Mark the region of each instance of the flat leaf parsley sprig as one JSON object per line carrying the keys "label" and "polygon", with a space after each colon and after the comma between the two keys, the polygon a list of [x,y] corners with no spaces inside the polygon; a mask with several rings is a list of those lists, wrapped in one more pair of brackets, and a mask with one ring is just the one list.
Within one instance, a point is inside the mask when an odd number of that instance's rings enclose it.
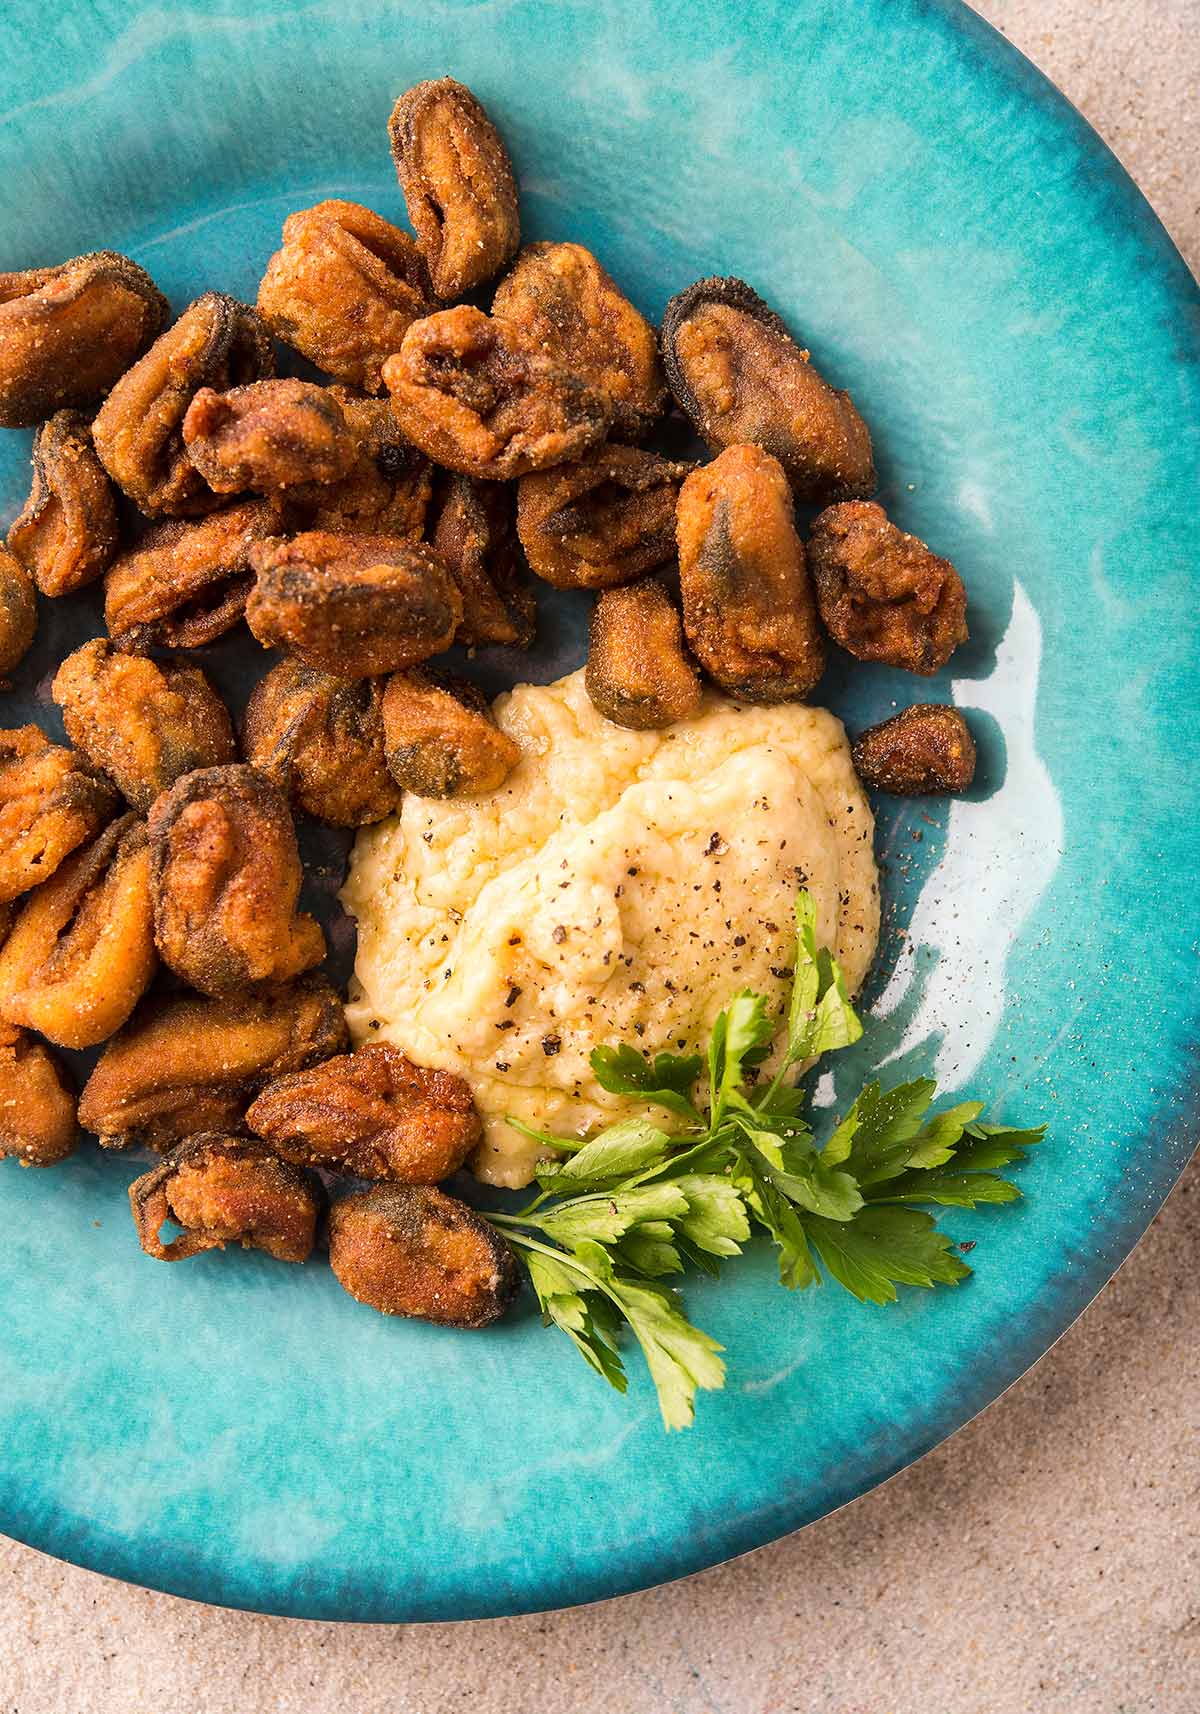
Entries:
{"label": "flat leaf parsley sprig", "polygon": [[[983,1104],[971,1100],[931,1115],[935,1081],[921,1078],[886,1090],[870,1082],[820,1147],[805,1115],[808,1097],[794,1082],[795,1071],[863,1035],[836,960],[816,943],[816,911],[804,890],[796,901],[797,949],[784,1048],[776,1075],[760,1085],[757,1075],[778,1031],[762,995],[739,991],[715,1021],[706,1058],[659,1053],[652,1060],[627,1044],[594,1050],[590,1064],[603,1089],[669,1111],[680,1124],[669,1134],[647,1116],[621,1119],[586,1142],[514,1126],[556,1152],[536,1170],[540,1193],[518,1214],[487,1213],[525,1265],[547,1322],[563,1330],[594,1369],[622,1393],[627,1383],[618,1341],[624,1326],[641,1345],[668,1429],[692,1424],[696,1390],[722,1387],[725,1371],[717,1341],[687,1321],[678,1292],[662,1282],[692,1264],[713,1275],[761,1228],[778,1246],[780,1281],[791,1290],[817,1284],[824,1272],[860,1300],[882,1305],[895,1301],[898,1286],[953,1285],[972,1271],[920,1203],[953,1208],[1014,1201],[1021,1191],[997,1170],[1017,1162],[1045,1133],[982,1122]],[[707,1110],[696,1105],[693,1092],[706,1071]]]}

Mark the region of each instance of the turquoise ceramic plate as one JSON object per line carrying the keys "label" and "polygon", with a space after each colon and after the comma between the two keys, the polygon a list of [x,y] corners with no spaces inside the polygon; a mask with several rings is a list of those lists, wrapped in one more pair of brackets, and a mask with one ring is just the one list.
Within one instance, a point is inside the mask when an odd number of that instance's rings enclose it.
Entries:
{"label": "turquoise ceramic plate", "polygon": [[[868,1058],[976,1090],[1009,1119],[1052,1121],[1018,1209],[945,1218],[978,1267],[967,1286],[877,1312],[830,1290],[785,1297],[764,1251],[722,1285],[690,1288],[696,1317],[729,1347],[728,1391],[703,1398],[695,1431],[666,1438],[646,1384],[615,1397],[528,1310],[474,1337],[388,1322],[353,1304],[319,1265],[297,1271],[242,1253],[164,1269],[134,1248],[123,1194],[137,1163],[86,1153],[56,1173],[0,1168],[0,1528],[78,1563],[191,1597],[290,1614],[381,1620],[485,1616],[587,1601],[677,1576],[765,1542],[864,1492],[949,1434],[1044,1352],[1136,1242],[1190,1152],[1196,1119],[1198,722],[1197,588],[1200,396],[1197,290],[1148,207],[1094,134],[1025,61],[952,0],[346,0],[308,5],[195,0],[187,7],[10,0],[0,20],[0,268],[19,267],[106,245],[130,251],[180,304],[207,285],[250,297],[287,211],[326,196],[352,196],[400,217],[383,128],[392,99],[409,83],[450,70],[478,89],[512,144],[527,232],[591,245],[649,314],[697,275],[739,272],[781,307],[875,428],[886,504],[965,571],[973,639],[933,691],[969,708],[982,738],[981,784],[971,801],[889,806],[879,823],[892,931],[871,996]],[[95,624],[94,608],[56,606],[3,717],[54,717],[37,685],[67,641]],[[828,698],[855,725],[880,716],[915,687],[879,670],[831,676]],[[581,657],[577,612],[556,610],[534,671],[548,677]],[[25,490],[27,436],[0,445],[0,510],[11,518]],[[231,692],[246,669],[235,652],[216,664]]]}

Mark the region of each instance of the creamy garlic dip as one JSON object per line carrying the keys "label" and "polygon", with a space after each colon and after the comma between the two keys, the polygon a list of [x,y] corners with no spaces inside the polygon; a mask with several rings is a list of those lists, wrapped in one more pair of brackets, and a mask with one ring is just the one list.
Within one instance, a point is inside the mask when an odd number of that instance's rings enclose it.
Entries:
{"label": "creamy garlic dip", "polygon": [[519,686],[496,703],[497,721],[522,747],[523,759],[502,788],[484,798],[441,801],[407,796],[400,816],[359,832],[343,900],[358,922],[358,956],[348,1015],[354,1040],[391,1040],[419,1063],[460,1072],[473,1088],[486,1131],[473,1168],[487,1182],[518,1187],[530,1181],[539,1146],[504,1122],[508,1114],[538,1128],[576,1136],[629,1110],[594,1082],[587,1057],[596,1045],[628,1041],[650,1052],[703,1046],[716,1013],[736,990],[748,986],[783,1007],[794,950],[793,899],[802,883],[817,903],[819,940],[833,948],[852,990],[861,985],[877,944],[879,909],[872,820],[840,721],[824,709],[798,704],[749,708],[710,692],[698,717],[660,732],[634,732],[612,725],[594,711],[579,671],[549,686]]}

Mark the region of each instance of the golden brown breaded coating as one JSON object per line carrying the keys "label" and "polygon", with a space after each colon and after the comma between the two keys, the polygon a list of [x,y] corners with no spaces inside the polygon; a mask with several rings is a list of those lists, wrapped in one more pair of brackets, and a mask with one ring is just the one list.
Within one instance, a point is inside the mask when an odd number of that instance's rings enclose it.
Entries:
{"label": "golden brown breaded coating", "polygon": [[761,446],[781,463],[797,495],[817,502],[869,496],[876,484],[870,434],[848,394],[831,387],[809,361],[809,354],[794,341],[783,321],[749,286],[737,279],[700,280],[671,300],[664,315],[662,338],[667,375],[676,400],[714,452],[745,442]]}
{"label": "golden brown breaded coating", "polygon": [[259,289],[257,309],[274,334],[337,380],[376,394],[381,391],[381,365],[400,346],[408,326],[435,307],[425,264],[412,238],[362,205],[334,198],[290,215],[283,226],[283,247],[271,258]]}
{"label": "golden brown breaded coating", "polygon": [[170,313],[167,302],[148,274],[126,256],[107,251],[83,255],[56,266],[0,274],[0,427],[31,427],[64,407],[94,406],[161,331]]}
{"label": "golden brown breaded coating", "polygon": [[853,746],[854,763],[861,779],[868,787],[902,795],[963,792],[973,784],[976,762],[976,746],[963,715],[953,707],[934,704],[915,704],[863,732]]}
{"label": "golden brown breaded coating", "polygon": [[809,542],[809,556],[821,617],[832,638],[859,660],[878,662],[926,675],[937,673],[967,636],[965,590],[956,569],[917,538],[898,529],[875,502],[852,502],[828,508],[814,521]]}
{"label": "golden brown breaded coating", "polygon": [[343,1052],[349,1041],[341,999],[325,977],[316,973],[291,984],[214,1000],[191,995],[149,1000],[106,1048],[82,1091],[79,1121],[109,1149],[143,1144],[162,1150],[195,1133],[237,1126],[254,1096],[271,1080]]}
{"label": "golden brown breaded coating", "polygon": [[243,500],[201,520],[168,520],[147,531],[138,546],[116,559],[105,580],[105,619],[111,639],[119,649],[136,652],[159,648],[195,649],[217,640],[240,622],[255,579],[249,556],[254,545],[278,533],[284,518],[275,500]]}
{"label": "golden brown breaded coating", "polygon": [[183,420],[182,433],[188,456],[209,487],[219,494],[235,494],[250,490],[270,495],[306,483],[329,484],[347,475],[356,461],[357,445],[332,390],[292,378],[259,381],[221,393],[204,387],[194,397]]}
{"label": "golden brown breaded coating", "polygon": [[52,695],[61,709],[68,737],[89,762],[113,780],[129,803],[143,812],[184,773],[231,762],[236,758],[232,723],[220,696],[200,668],[182,660],[155,661],[117,651],[107,639],[97,637],[64,659],[53,681]]}
{"label": "golden brown breaded coating", "polygon": [[491,314],[515,325],[529,341],[572,371],[591,381],[612,404],[612,433],[619,439],[639,439],[662,413],[668,396],[655,330],[622,293],[591,252],[578,244],[539,242],[526,247],[496,291]]}
{"label": "golden brown breaded coating", "polygon": [[[233,1243],[263,1251],[277,1259],[295,1263],[306,1261],[313,1247],[320,1203],[310,1180],[253,1139],[210,1132],[189,1138],[128,1188],[131,1208],[142,1249],[153,1258],[172,1262]],[[160,1231],[168,1220],[181,1228],[180,1234],[164,1245]]]}
{"label": "golden brown breaded coating", "polygon": [[394,779],[406,790],[423,797],[477,796],[499,788],[520,759],[520,748],[495,725],[486,697],[468,681],[413,670],[394,674],[387,683],[383,699],[384,742],[387,765]]}
{"label": "golden brown breaded coating", "polygon": [[0,673],[7,673],[18,665],[32,645],[37,630],[37,603],[33,583],[27,571],[14,554],[0,544]]}
{"label": "golden brown breaded coating", "polygon": [[245,609],[250,631],[266,647],[277,647],[315,669],[348,679],[378,675],[425,660],[449,647],[462,614],[461,599],[448,571],[430,547],[398,538],[309,531],[290,539],[265,542],[250,556],[258,577]]}
{"label": "golden brown breaded coating", "polygon": [[517,193],[507,150],[482,105],[467,87],[447,77],[418,84],[398,99],[388,124],[392,153],[410,219],[430,271],[434,292],[444,300],[456,299],[493,276],[516,252],[520,239]]}
{"label": "golden brown breaded coating", "polygon": [[382,713],[383,681],[377,678],[350,682],[310,669],[297,660],[283,660],[256,685],[246,710],[243,740],[247,760],[286,792],[293,804],[307,814],[336,827],[357,827],[376,822],[398,810],[402,794],[385,763]]}
{"label": "golden brown breaded coating", "polygon": [[129,814],[110,825],[93,843],[65,860],[51,878],[26,897],[0,953],[0,1015],[10,1024],[33,1028],[60,1046],[82,1050],[107,1040],[126,1021],[149,984],[157,967],[149,889],[149,856],[145,825],[137,815]]}
{"label": "golden brown breaded coating", "polygon": [[460,1169],[479,1142],[482,1128],[468,1084],[454,1073],[417,1067],[396,1047],[382,1042],[369,1044],[310,1069],[276,1080],[256,1099],[246,1115],[246,1125],[289,1161],[364,1178],[414,1184],[435,1184]]}
{"label": "golden brown breaded coating", "polygon": [[111,784],[93,773],[72,750],[53,744],[37,726],[0,731],[0,902],[11,900],[49,879],[61,863],[76,848],[94,837],[116,812],[119,796]]}
{"label": "golden brown breaded coating", "polygon": [[88,419],[78,411],[58,411],[38,429],[33,446],[33,482],[28,502],[9,530],[8,546],[44,596],[55,597],[71,593],[103,576],[119,547],[119,524],[114,487],[94,451]]}
{"label": "golden brown breaded coating", "polygon": [[55,1165],[73,1153],[79,1138],[75,1099],[64,1072],[52,1053],[41,1043],[21,1029],[0,1022],[0,1157],[15,1158],[24,1165],[41,1167]]}
{"label": "golden brown breaded coating", "polygon": [[435,550],[449,569],[462,597],[463,613],[455,641],[468,646],[503,645],[526,647],[533,641],[536,627],[536,604],[518,541],[515,512],[516,496],[510,486],[447,472],[441,486],[439,511],[431,539]]}
{"label": "golden brown breaded coating", "polygon": [[319,963],[325,953],[324,935],[313,917],[296,912],[303,876],[293,822],[284,796],[276,786],[250,766],[239,764],[193,772],[184,776],[155,802],[149,818],[155,942],[165,963],[200,992],[218,997],[258,983],[286,981]]}
{"label": "golden brown breaded coating", "polygon": [[781,464],[758,446],[733,446],[687,478],[680,493],[677,516],[680,582],[686,638],[701,667],[730,695],[751,702],[772,703],[809,696],[823,675],[825,652],[803,545],[796,531],[791,492]]}
{"label": "golden brown breaded coating", "polygon": [[636,730],[662,728],[697,714],[702,698],[701,682],[685,650],[679,612],[659,581],[648,579],[602,593],[592,614],[585,682],[589,697],[601,714],[616,724]]}
{"label": "golden brown breaded coating", "polygon": [[607,434],[612,414],[609,402],[594,386],[532,345],[511,325],[465,304],[413,323],[400,348],[382,367],[396,417],[405,436],[437,464],[483,479],[503,480],[579,458]]}
{"label": "golden brown breaded coating", "polygon": [[630,582],[672,559],[676,552],[675,515],[680,486],[693,467],[629,446],[605,445],[579,461],[521,478],[518,489],[517,525],[520,539],[533,571],[556,587],[606,588]]}
{"label": "golden brown breaded coating", "polygon": [[372,397],[336,383],[326,390],[339,406],[354,443],[355,459],[347,474],[335,482],[301,484],[287,491],[290,506],[303,513],[303,528],[343,533],[396,536],[416,541],[422,540],[433,487],[431,463],[404,439],[387,399]]}
{"label": "golden brown breaded coating", "polygon": [[193,302],[115,386],[93,422],[93,443],[103,465],[120,488],[148,516],[191,516],[214,510],[221,503],[189,459],[183,443],[182,424],[192,400],[202,388],[231,389],[274,375],[274,355],[267,328],[254,310],[224,294],[209,291]]}
{"label": "golden brown breaded coating", "polygon": [[464,1204],[434,1188],[391,1184],[343,1198],[334,1204],[329,1222],[330,1264],[342,1287],[357,1300],[385,1314],[408,1316],[459,1328],[481,1328],[501,1316],[515,1294],[519,1277],[513,1255],[497,1233]]}

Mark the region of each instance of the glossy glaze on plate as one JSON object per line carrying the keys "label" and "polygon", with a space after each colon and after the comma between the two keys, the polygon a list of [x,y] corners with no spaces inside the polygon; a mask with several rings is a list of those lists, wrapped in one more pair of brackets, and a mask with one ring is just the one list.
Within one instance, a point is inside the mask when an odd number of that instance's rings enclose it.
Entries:
{"label": "glossy glaze on plate", "polygon": [[[525,1309],[474,1336],[382,1320],[349,1300],[321,1266],[292,1270],[245,1253],[163,1268],[136,1250],[124,1198],[138,1163],[87,1151],[54,1173],[0,1165],[0,1529],[82,1564],[197,1598],[299,1615],[388,1620],[503,1614],[608,1596],[683,1573],[762,1543],[852,1498],[920,1454],[991,1399],[1050,1344],[1133,1246],[1189,1153],[1196,1123],[1200,639],[1195,618],[1200,478],[1200,295],[1144,201],[1084,123],[1002,39],[951,0],[711,0],[349,0],[303,7],[199,0],[180,12],[110,0],[44,9],[20,0],[0,16],[0,269],[111,245],[147,266],[177,307],[210,285],[250,297],[286,212],[327,196],[349,196],[401,217],[384,128],[393,98],[412,81],[449,71],[478,90],[511,146],[521,182],[525,234],[588,243],[647,314],[698,275],[740,273],[783,310],[831,380],[849,387],[875,433],[884,500],[897,520],[956,561],[968,584],[972,639],[934,686],[882,670],[831,671],[824,695],[856,730],[910,700],[954,694],[980,738],[980,778],[968,801],[886,803],[879,830],[890,922],[858,1063],[840,1068],[838,1095],[875,1062],[986,1096],[1005,1119],[1052,1122],[1016,1210],[946,1213],[944,1227],[975,1246],[973,1281],[883,1312],[828,1290],[786,1297],[762,1248],[722,1285],[688,1284],[693,1317],[729,1346],[728,1390],[702,1397],[696,1430],[668,1439],[645,1381],[620,1400]],[[95,620],[94,604],[43,605],[42,634],[3,716],[58,726],[38,681]],[[550,679],[582,658],[582,603],[550,601],[530,676]],[[0,437],[0,520],[23,501],[29,436]],[[252,650],[218,659],[222,687],[244,692]]]}

